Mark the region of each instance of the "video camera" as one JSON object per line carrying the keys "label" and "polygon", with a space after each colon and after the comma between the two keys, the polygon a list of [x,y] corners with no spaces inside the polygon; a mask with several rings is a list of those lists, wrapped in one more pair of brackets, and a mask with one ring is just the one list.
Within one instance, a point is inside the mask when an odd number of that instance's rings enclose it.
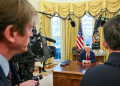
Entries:
{"label": "video camera", "polygon": [[[41,32],[37,34],[33,33],[33,38],[32,36],[30,40],[32,52],[35,54],[33,55],[38,55],[33,57],[35,57],[35,61],[36,60],[40,62],[46,62],[49,57],[54,57],[55,56],[56,48],[55,46],[47,46],[47,41],[54,42],[55,43],[57,42],[53,39],[46,37],[45,37]],[[36,58],[37,57],[45,57],[43,58]]]}
{"label": "video camera", "polygon": [[[37,34],[33,33],[33,37],[30,38],[30,42],[27,47],[28,47],[28,48],[27,52],[20,54],[15,55],[10,61],[12,63],[18,63],[20,66],[22,70],[21,78],[22,76],[23,80],[21,81],[27,81],[25,80],[34,79],[32,78],[36,76],[33,76],[33,73],[35,68],[34,66],[35,62],[46,62],[48,58],[56,56],[55,55],[56,51],[56,47],[54,46],[47,46],[47,40],[51,42],[55,42],[53,43],[57,42],[53,39],[46,37],[45,37],[41,32]],[[42,79],[42,75],[40,75],[39,78]]]}

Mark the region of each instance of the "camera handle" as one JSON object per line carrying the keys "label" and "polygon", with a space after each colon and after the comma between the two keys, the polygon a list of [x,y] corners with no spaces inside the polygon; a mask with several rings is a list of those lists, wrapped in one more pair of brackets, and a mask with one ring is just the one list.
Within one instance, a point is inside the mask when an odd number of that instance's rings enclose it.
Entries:
{"label": "camera handle", "polygon": [[[42,75],[38,75],[38,76],[34,76],[33,75],[32,80],[34,80],[38,81],[38,77],[40,78],[40,80],[44,77]],[[36,86],[39,86],[39,84],[38,82]]]}
{"label": "camera handle", "polygon": [[44,77],[42,75],[38,75],[38,76],[34,76],[33,75],[32,80],[34,80],[38,81],[38,77],[40,78],[40,80]]}

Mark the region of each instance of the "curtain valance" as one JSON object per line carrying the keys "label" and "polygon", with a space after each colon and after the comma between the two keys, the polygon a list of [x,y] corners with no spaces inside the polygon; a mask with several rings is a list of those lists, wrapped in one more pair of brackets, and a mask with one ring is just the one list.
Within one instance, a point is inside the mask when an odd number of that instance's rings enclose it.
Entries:
{"label": "curtain valance", "polygon": [[103,0],[95,1],[97,0],[93,1],[84,2],[72,3],[62,3],[52,2],[44,1],[40,0],[39,6],[40,12],[48,13],[49,14],[53,15],[57,12],[61,17],[66,18],[68,15],[73,14],[77,17],[81,17],[84,16],[84,15],[86,12],[92,16],[96,16],[98,15],[103,11],[107,11],[111,13],[115,13],[119,11],[120,9],[120,0]]}

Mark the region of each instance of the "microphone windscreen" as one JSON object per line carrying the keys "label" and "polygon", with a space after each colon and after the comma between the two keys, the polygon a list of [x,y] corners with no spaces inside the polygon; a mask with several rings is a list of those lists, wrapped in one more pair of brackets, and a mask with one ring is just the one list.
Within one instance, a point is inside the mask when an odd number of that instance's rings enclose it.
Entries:
{"label": "microphone windscreen", "polygon": [[103,26],[104,25],[106,21],[102,21],[101,24],[102,28]]}
{"label": "microphone windscreen", "polygon": [[75,27],[75,23],[76,22],[72,21],[71,22],[72,27]]}
{"label": "microphone windscreen", "polygon": [[98,24],[95,26],[100,27],[102,20],[100,19],[98,19],[96,24]]}

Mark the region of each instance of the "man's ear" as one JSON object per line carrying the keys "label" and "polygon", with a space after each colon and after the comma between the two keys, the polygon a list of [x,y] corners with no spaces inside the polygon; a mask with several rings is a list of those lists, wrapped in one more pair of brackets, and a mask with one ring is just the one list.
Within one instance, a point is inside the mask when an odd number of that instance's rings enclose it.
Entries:
{"label": "man's ear", "polygon": [[13,25],[8,25],[10,26],[7,26],[4,32],[4,35],[7,40],[8,41],[12,43],[16,42],[15,41],[15,38],[17,34],[13,29]]}
{"label": "man's ear", "polygon": [[105,40],[103,41],[102,42],[103,46],[107,49],[108,49],[108,46]]}

